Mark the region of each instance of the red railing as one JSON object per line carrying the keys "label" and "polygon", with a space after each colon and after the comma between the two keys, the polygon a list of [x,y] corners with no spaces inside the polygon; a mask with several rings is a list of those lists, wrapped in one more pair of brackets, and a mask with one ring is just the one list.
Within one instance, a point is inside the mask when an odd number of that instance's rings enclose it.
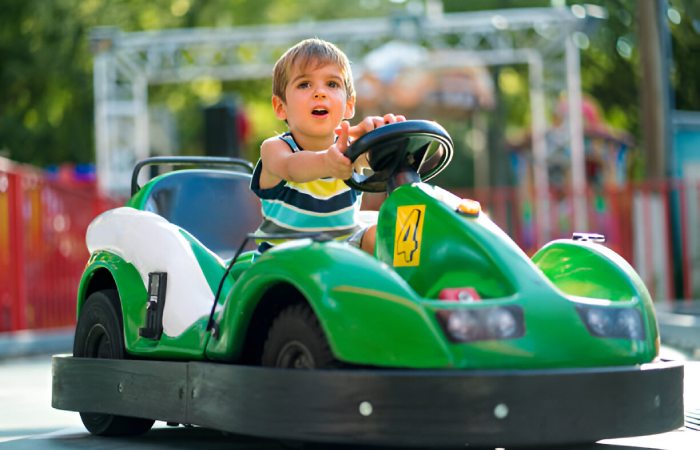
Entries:
{"label": "red railing", "polygon": [[51,180],[41,171],[30,167],[13,164],[5,160],[0,160],[0,332],[27,329],[42,329],[59,327],[74,324],[77,287],[83,269],[89,255],[84,243],[85,232],[90,221],[100,212],[115,205],[113,201],[97,195],[94,183],[65,183]]}
{"label": "red railing", "polygon": [[[639,272],[655,299],[700,299],[700,185],[674,181],[665,183],[646,183],[588,191],[585,196],[587,226],[585,230],[574,229],[572,194],[564,191],[551,191],[546,199],[549,206],[546,214],[539,214],[533,193],[521,188],[495,188],[480,190],[451,190],[459,195],[480,200],[483,208],[528,254],[532,254],[545,242],[552,239],[570,237],[573,231],[597,232],[607,236],[607,245],[622,255]],[[76,295],[79,279],[88,257],[84,242],[85,231],[92,218],[102,211],[118,205],[116,201],[98,196],[93,183],[63,183],[52,180],[39,170],[13,164],[0,158],[0,331],[62,327],[74,324]],[[538,218],[546,217],[547,224],[538,223]]]}

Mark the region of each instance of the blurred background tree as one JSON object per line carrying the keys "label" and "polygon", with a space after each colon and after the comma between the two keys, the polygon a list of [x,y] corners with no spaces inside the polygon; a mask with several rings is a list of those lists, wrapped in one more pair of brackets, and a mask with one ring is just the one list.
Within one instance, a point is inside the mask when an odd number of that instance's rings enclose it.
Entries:
{"label": "blurred background tree", "polygon": [[[356,2],[338,2],[322,0],[308,0],[301,2],[282,0],[213,0],[205,2],[184,0],[3,0],[0,26],[0,156],[41,166],[66,162],[94,162],[94,139],[92,77],[92,55],[89,48],[89,32],[96,26],[114,26],[124,31],[139,31],[186,27],[224,27],[385,15],[403,6],[388,1],[368,0]],[[182,146],[201,148],[201,106],[212,101],[216,94],[235,90],[241,95],[254,118],[258,117],[267,133],[274,120],[269,113],[269,82],[251,81],[232,86],[194,82],[187,85],[158,86],[153,88],[152,102],[165,103],[183,125],[179,131]]]}
{"label": "blurred background tree", "polygon": [[[0,23],[0,155],[41,166],[66,162],[89,162],[94,160],[94,136],[92,82],[92,59],[88,36],[93,27],[111,25],[125,32],[185,27],[228,27],[348,18],[385,16],[424,4],[424,0],[363,0],[340,2],[329,0],[211,0],[207,2],[184,0],[3,0]],[[597,99],[608,122],[638,137],[640,132],[639,97],[639,62],[636,0],[588,0],[607,9],[607,19],[580,39],[583,91]],[[270,85],[266,79],[223,83],[216,80],[201,80],[183,85],[163,85],[150,87],[149,103],[165,106],[176,118],[179,146],[192,153],[202,153],[202,107],[217,101],[228,92],[237,92],[252,121],[254,135],[249,142],[248,155],[254,155],[261,139],[282,128],[269,107]],[[668,20],[672,33],[674,65],[671,69],[675,92],[675,104],[678,109],[700,110],[700,35],[686,13],[687,1],[669,0]],[[529,121],[528,107],[522,99],[527,85],[525,68],[503,67],[498,74],[504,116],[508,123],[520,128]],[[542,0],[442,0],[445,13],[518,7],[545,7],[565,2]]]}

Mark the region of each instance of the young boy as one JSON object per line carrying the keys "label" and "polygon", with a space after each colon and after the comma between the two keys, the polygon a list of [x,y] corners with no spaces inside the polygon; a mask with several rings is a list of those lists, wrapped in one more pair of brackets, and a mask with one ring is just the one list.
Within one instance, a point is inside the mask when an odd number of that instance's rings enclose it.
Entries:
{"label": "young boy", "polygon": [[345,120],[354,117],[356,99],[348,57],[333,44],[319,39],[307,39],[290,48],[276,63],[273,72],[273,86],[272,105],[277,118],[287,123],[289,132],[270,138],[261,143],[261,156],[253,174],[251,189],[261,198],[263,221],[256,233],[264,241],[264,235],[306,232],[323,232],[337,239],[346,239],[370,254],[374,252],[376,225],[364,229],[356,222],[361,200],[360,193],[348,187],[343,181],[351,177],[353,165],[344,154],[349,142],[376,128],[387,124],[406,120],[400,115],[370,116],[354,127]]}

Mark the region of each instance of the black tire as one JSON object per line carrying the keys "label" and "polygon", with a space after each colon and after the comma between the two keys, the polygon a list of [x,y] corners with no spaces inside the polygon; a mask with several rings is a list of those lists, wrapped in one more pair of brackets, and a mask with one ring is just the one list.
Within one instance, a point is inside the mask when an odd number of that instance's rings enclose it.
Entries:
{"label": "black tire", "polygon": [[[121,312],[117,291],[112,289],[93,292],[86,301],[81,311],[76,328],[73,351],[73,355],[77,357],[115,359],[124,359],[126,355],[123,337]],[[107,436],[129,436],[142,434],[151,429],[154,420],[99,413],[85,412],[80,412],[81,420],[88,431],[94,435]]]}
{"label": "black tire", "polygon": [[334,357],[324,333],[315,315],[308,305],[304,303],[297,303],[284,308],[273,321],[263,348],[261,364],[268,367],[305,369],[337,368],[341,366]]}

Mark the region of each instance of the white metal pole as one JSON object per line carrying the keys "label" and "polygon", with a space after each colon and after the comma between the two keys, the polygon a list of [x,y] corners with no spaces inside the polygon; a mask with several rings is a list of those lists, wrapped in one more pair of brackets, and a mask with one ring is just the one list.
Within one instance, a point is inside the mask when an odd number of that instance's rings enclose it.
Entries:
{"label": "white metal pole", "polygon": [[109,166],[109,155],[110,151],[109,146],[110,141],[109,136],[108,105],[109,89],[111,85],[109,78],[109,69],[111,66],[109,60],[112,56],[107,52],[98,52],[94,58],[93,76],[94,88],[94,100],[95,140],[95,154],[97,183],[99,191],[104,194],[110,192],[110,188],[112,181]]}
{"label": "white metal pole", "polygon": [[567,70],[567,81],[568,117],[571,158],[570,164],[573,210],[575,231],[587,232],[586,195],[585,163],[583,127],[583,114],[580,73],[580,59],[578,47],[574,43],[570,33],[565,42],[565,55]]}
{"label": "white metal pole", "polygon": [[543,63],[541,54],[533,49],[529,53],[530,103],[532,122],[532,142],[533,164],[533,174],[535,189],[535,199],[536,235],[537,244],[538,248],[551,239],[551,228],[549,220],[550,205],[549,200],[549,181],[547,163],[547,153],[546,136],[547,126],[543,80]]}
{"label": "white metal pole", "polygon": [[[149,122],[148,107],[148,82],[145,74],[138,74],[132,80],[132,91],[134,108],[135,112],[134,117],[135,137],[133,145],[133,151],[134,163],[150,156]],[[145,172],[142,176],[146,177]],[[141,182],[145,181],[142,178]]]}

